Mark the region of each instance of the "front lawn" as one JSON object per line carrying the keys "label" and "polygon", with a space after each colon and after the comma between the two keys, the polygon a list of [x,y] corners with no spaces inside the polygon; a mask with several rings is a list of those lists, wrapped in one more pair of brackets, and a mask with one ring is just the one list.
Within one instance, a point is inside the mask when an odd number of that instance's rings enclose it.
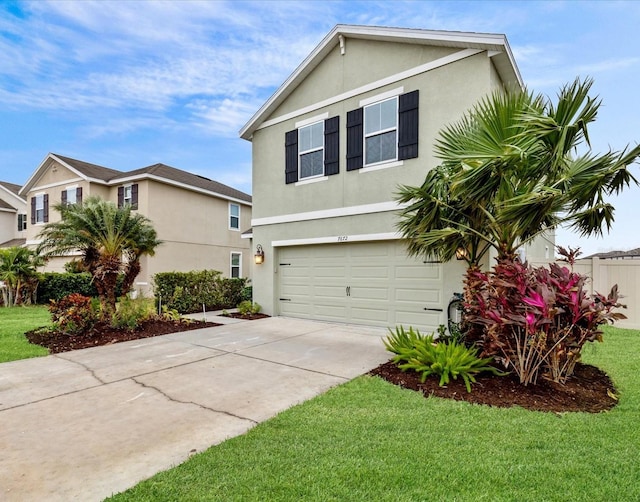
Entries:
{"label": "front lawn", "polygon": [[640,378],[640,331],[607,328],[604,343],[585,347],[584,360],[609,372],[619,392],[620,404],[610,412],[598,414],[529,412],[521,408],[501,409],[436,398],[425,399],[415,392],[404,390],[377,378],[363,376],[282,413],[245,434],[214,447],[175,468],[162,473],[109,500],[120,501],[282,500],[389,501],[440,500],[476,501],[523,500],[575,501],[610,500],[640,500]]}
{"label": "front lawn", "polygon": [[45,306],[26,306],[22,307],[12,307],[10,308],[0,307],[0,363],[10,361],[46,355],[49,353],[47,349],[39,346],[30,344],[24,335],[24,333],[38,327],[49,325],[51,322],[50,314]]}

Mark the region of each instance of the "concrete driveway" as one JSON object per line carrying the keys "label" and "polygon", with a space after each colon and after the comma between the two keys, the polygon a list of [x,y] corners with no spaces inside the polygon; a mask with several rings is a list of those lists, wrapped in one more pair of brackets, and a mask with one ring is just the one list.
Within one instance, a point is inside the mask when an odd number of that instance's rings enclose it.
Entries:
{"label": "concrete driveway", "polygon": [[99,500],[128,488],[160,471],[185,461],[190,455],[242,433],[279,412],[366,372],[389,358],[380,340],[387,333],[379,328],[334,324],[275,317],[87,349],[40,358],[0,364],[0,499],[11,501],[42,501]]}

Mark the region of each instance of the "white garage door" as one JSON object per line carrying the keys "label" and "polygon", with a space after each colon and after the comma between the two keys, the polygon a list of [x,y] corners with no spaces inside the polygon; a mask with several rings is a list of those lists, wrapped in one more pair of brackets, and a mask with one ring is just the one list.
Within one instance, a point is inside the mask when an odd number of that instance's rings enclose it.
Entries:
{"label": "white garage door", "polygon": [[407,257],[403,244],[397,241],[297,246],[280,248],[278,262],[280,315],[286,316],[388,327],[399,325],[416,327],[423,331],[432,331],[445,321],[443,313],[443,289],[442,264]]}

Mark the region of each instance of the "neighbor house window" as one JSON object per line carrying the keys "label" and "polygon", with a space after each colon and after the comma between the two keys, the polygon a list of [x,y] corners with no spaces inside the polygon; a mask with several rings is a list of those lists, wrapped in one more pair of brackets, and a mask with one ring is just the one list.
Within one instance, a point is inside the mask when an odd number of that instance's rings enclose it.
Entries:
{"label": "neighbor house window", "polygon": [[230,278],[241,278],[241,263],[242,253],[231,253],[230,274]]}
{"label": "neighbor house window", "polygon": [[240,230],[240,205],[231,203],[229,205],[229,228],[233,230]]}
{"label": "neighbor house window", "polygon": [[31,198],[31,224],[47,223],[49,218],[48,217],[48,194],[39,194]]}
{"label": "neighbor house window", "polygon": [[397,97],[364,107],[364,139],[365,165],[368,165],[397,159],[397,138],[398,101]]}
{"label": "neighbor house window", "polygon": [[25,214],[18,214],[18,232],[26,230],[27,226],[27,215]]}
{"label": "neighbor house window", "polygon": [[339,117],[337,116],[306,125],[302,125],[297,129],[285,133],[285,182],[289,184],[302,180],[338,174],[339,170]]}
{"label": "neighbor house window", "polygon": [[130,205],[134,209],[138,209],[138,184],[127,185],[118,187],[118,207],[120,208],[126,205]]}
{"label": "neighbor house window", "polygon": [[62,191],[61,196],[61,200],[62,204],[70,205],[74,204],[78,204],[82,202],[82,187],[71,187]]}
{"label": "neighbor house window", "polygon": [[347,146],[346,165],[347,171],[358,170],[367,166],[405,160],[418,157],[419,129],[419,90],[410,92],[379,101],[347,112]]}

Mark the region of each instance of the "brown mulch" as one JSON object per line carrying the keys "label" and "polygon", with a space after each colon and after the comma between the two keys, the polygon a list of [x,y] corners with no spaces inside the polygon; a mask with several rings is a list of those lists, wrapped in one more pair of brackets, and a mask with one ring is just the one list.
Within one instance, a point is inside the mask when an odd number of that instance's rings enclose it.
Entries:
{"label": "brown mulch", "polygon": [[573,376],[563,385],[539,378],[537,385],[522,386],[515,375],[497,376],[487,373],[476,376],[477,383],[471,385],[471,393],[468,393],[462,379],[454,380],[444,387],[439,386],[439,378],[428,377],[423,384],[418,373],[414,371],[402,372],[393,362],[387,362],[372,370],[369,374],[378,376],[398,386],[420,392],[426,397],[433,396],[498,407],[519,406],[530,410],[554,412],[584,412],[597,413],[611,409],[617,404],[615,387],[608,376],[598,368],[590,365],[578,363]]}
{"label": "brown mulch", "polygon": [[226,317],[229,317],[246,320],[255,320],[270,317],[269,315],[261,313],[251,314],[246,314],[244,315],[237,312],[234,312],[230,313],[222,314]]}
{"label": "brown mulch", "polygon": [[30,343],[48,348],[52,354],[91,347],[104,345],[174,333],[209,327],[220,326],[218,323],[199,321],[177,321],[158,319],[152,319],[143,322],[136,330],[131,331],[115,329],[104,323],[98,324],[87,334],[73,336],[59,332],[51,332],[40,329],[24,333]]}

